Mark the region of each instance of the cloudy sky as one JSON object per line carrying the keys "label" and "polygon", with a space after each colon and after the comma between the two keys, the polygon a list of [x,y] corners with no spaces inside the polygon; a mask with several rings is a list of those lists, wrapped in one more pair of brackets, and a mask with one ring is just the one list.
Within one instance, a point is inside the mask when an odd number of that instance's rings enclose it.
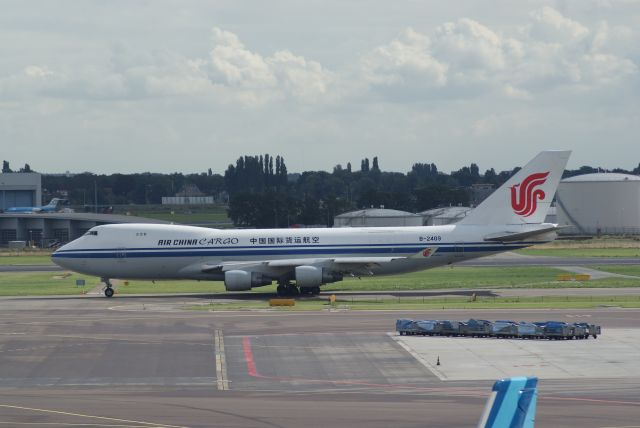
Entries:
{"label": "cloudy sky", "polygon": [[541,149],[573,149],[569,168],[586,164],[633,169],[640,161],[640,2],[636,0],[492,1],[362,0],[70,1],[3,0],[0,25],[0,159],[7,159],[15,169],[26,162],[39,171],[152,172],[200,172],[210,168],[220,173],[241,154],[283,154],[290,171],[331,168],[338,163],[359,166],[361,158],[378,156],[382,170],[407,171],[414,162],[433,162],[447,172],[473,162],[484,168],[506,169],[522,164]]}

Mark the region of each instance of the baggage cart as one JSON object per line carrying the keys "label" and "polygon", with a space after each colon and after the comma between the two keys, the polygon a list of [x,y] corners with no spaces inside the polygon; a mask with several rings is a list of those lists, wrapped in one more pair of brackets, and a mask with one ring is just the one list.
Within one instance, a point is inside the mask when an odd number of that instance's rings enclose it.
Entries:
{"label": "baggage cart", "polygon": [[487,337],[491,335],[492,331],[492,322],[485,320],[481,320],[471,319],[464,323],[461,323],[459,328],[461,334],[465,336],[478,337]]}
{"label": "baggage cart", "polygon": [[492,330],[492,336],[499,338],[512,338],[517,337],[517,324],[512,321],[497,321],[493,323]]}
{"label": "baggage cart", "polygon": [[439,321],[435,320],[421,320],[414,322],[416,331],[416,334],[426,335],[431,336],[440,334],[442,325]]}

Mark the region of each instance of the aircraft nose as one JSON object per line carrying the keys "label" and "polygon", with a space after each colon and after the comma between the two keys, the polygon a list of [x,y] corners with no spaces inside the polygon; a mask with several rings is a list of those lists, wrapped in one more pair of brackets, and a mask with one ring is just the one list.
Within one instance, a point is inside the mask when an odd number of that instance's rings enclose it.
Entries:
{"label": "aircraft nose", "polygon": [[54,251],[51,255],[51,260],[57,265],[63,268],[73,270],[73,258],[68,257],[69,244],[65,244]]}

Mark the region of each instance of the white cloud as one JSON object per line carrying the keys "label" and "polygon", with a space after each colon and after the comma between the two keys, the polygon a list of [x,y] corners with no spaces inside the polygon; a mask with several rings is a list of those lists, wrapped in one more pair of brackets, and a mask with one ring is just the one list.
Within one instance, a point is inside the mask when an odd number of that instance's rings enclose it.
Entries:
{"label": "white cloud", "polygon": [[26,76],[31,77],[38,78],[42,78],[53,75],[53,72],[46,67],[43,67],[32,65],[25,67],[24,72]]}
{"label": "white cloud", "polygon": [[[289,97],[304,102],[314,102],[328,94],[334,76],[319,63],[294,54],[288,50],[277,51],[271,56],[263,56],[247,49],[235,34],[214,27],[213,32],[213,40],[215,45],[210,54],[210,62],[211,78],[214,84],[224,86],[228,94],[234,95],[238,101],[248,104],[262,104],[271,100],[285,99]],[[235,88],[239,90],[233,94],[231,90]]]}
{"label": "white cloud", "polygon": [[438,26],[431,35],[421,33],[409,28],[397,38],[372,50],[361,62],[365,80],[374,85],[385,85],[387,94],[393,99],[393,86],[398,92],[406,91],[407,86],[415,88],[415,97],[424,97],[424,89],[435,91],[439,98],[477,97],[481,93],[493,93],[512,99],[531,100],[540,94],[560,87],[571,88],[581,91],[595,89],[621,81],[637,73],[638,67],[631,58],[626,58],[621,46],[634,46],[633,30],[618,25],[612,33],[604,22],[595,31],[549,7],[531,13],[531,22],[521,26],[514,34],[503,34],[469,18],[463,18]]}
{"label": "white cloud", "polygon": [[431,43],[429,37],[408,28],[398,37],[387,44],[378,47],[362,58],[362,71],[366,80],[375,85],[394,85],[424,87],[441,87],[447,83],[447,74],[448,66],[433,57],[430,48]]}
{"label": "white cloud", "polygon": [[22,74],[0,77],[0,94],[13,97],[38,96],[78,98],[133,99],[168,96],[207,96],[221,103],[236,102],[244,105],[259,106],[272,101],[291,99],[296,102],[313,103],[334,96],[329,92],[337,77],[319,63],[294,54],[288,50],[276,51],[272,56],[263,56],[246,48],[236,34],[217,28],[213,28],[213,45],[208,58],[187,58],[177,53],[165,50],[135,53],[124,43],[114,43],[102,64],[80,64],[74,67],[66,66],[54,72],[47,66],[30,65],[25,67]]}
{"label": "white cloud", "polygon": [[487,27],[473,20],[467,18],[463,18],[455,22],[447,22],[436,29],[434,39],[434,49],[436,56],[455,66],[458,70],[469,69],[476,69],[495,70],[504,68],[506,64],[505,52],[503,48],[503,39]]}
{"label": "white cloud", "polygon": [[582,40],[590,33],[589,29],[580,23],[564,16],[558,11],[548,6],[542,8],[531,13],[531,15],[534,21],[531,27],[531,31],[534,38],[554,43],[572,43]]}
{"label": "white cloud", "polygon": [[212,80],[217,83],[251,89],[269,88],[276,86],[277,81],[270,67],[260,55],[247,50],[235,34],[214,27],[213,32],[213,39],[214,47],[210,54],[210,61],[212,72]]}
{"label": "white cloud", "polygon": [[532,100],[532,95],[528,91],[521,89],[515,87],[507,83],[504,88],[504,92],[506,96],[513,99],[526,100]]}
{"label": "white cloud", "polygon": [[323,68],[321,64],[315,61],[308,61],[303,57],[294,55],[289,50],[276,52],[272,57],[268,57],[267,62],[271,67],[278,81],[284,90],[296,98],[302,100],[311,101],[328,94],[330,87],[334,80],[333,74]]}

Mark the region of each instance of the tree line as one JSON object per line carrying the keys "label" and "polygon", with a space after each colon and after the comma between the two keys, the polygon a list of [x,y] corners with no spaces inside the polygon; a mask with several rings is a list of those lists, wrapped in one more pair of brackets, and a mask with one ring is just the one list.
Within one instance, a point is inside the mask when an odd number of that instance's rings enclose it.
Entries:
{"label": "tree line", "polygon": [[[234,164],[230,164],[223,175],[213,173],[211,169],[206,172],[191,174],[173,173],[169,174],[149,173],[100,175],[89,173],[62,175],[42,175],[44,199],[66,194],[71,205],[92,205],[97,191],[99,205],[160,204],[162,196],[173,196],[186,186],[196,186],[204,194],[218,196],[220,200],[228,201],[228,215],[237,227],[288,227],[296,224],[332,226],[334,215],[356,209],[375,207],[382,207],[413,212],[419,212],[436,207],[454,205],[470,205],[473,185],[484,184],[498,187],[520,169],[497,172],[492,167],[481,174],[477,164],[472,163],[448,174],[440,171],[434,163],[415,163],[407,173],[382,171],[377,157],[361,159],[360,170],[354,171],[350,163],[336,165],[332,171],[307,171],[300,173],[289,173],[283,156],[264,155],[239,157]],[[584,166],[575,170],[566,170],[563,177],[606,171],[600,168]],[[606,172],[640,174],[640,164],[633,170],[614,169]],[[8,162],[3,161],[3,173],[12,172]],[[31,168],[27,163],[21,172],[32,172]]]}

